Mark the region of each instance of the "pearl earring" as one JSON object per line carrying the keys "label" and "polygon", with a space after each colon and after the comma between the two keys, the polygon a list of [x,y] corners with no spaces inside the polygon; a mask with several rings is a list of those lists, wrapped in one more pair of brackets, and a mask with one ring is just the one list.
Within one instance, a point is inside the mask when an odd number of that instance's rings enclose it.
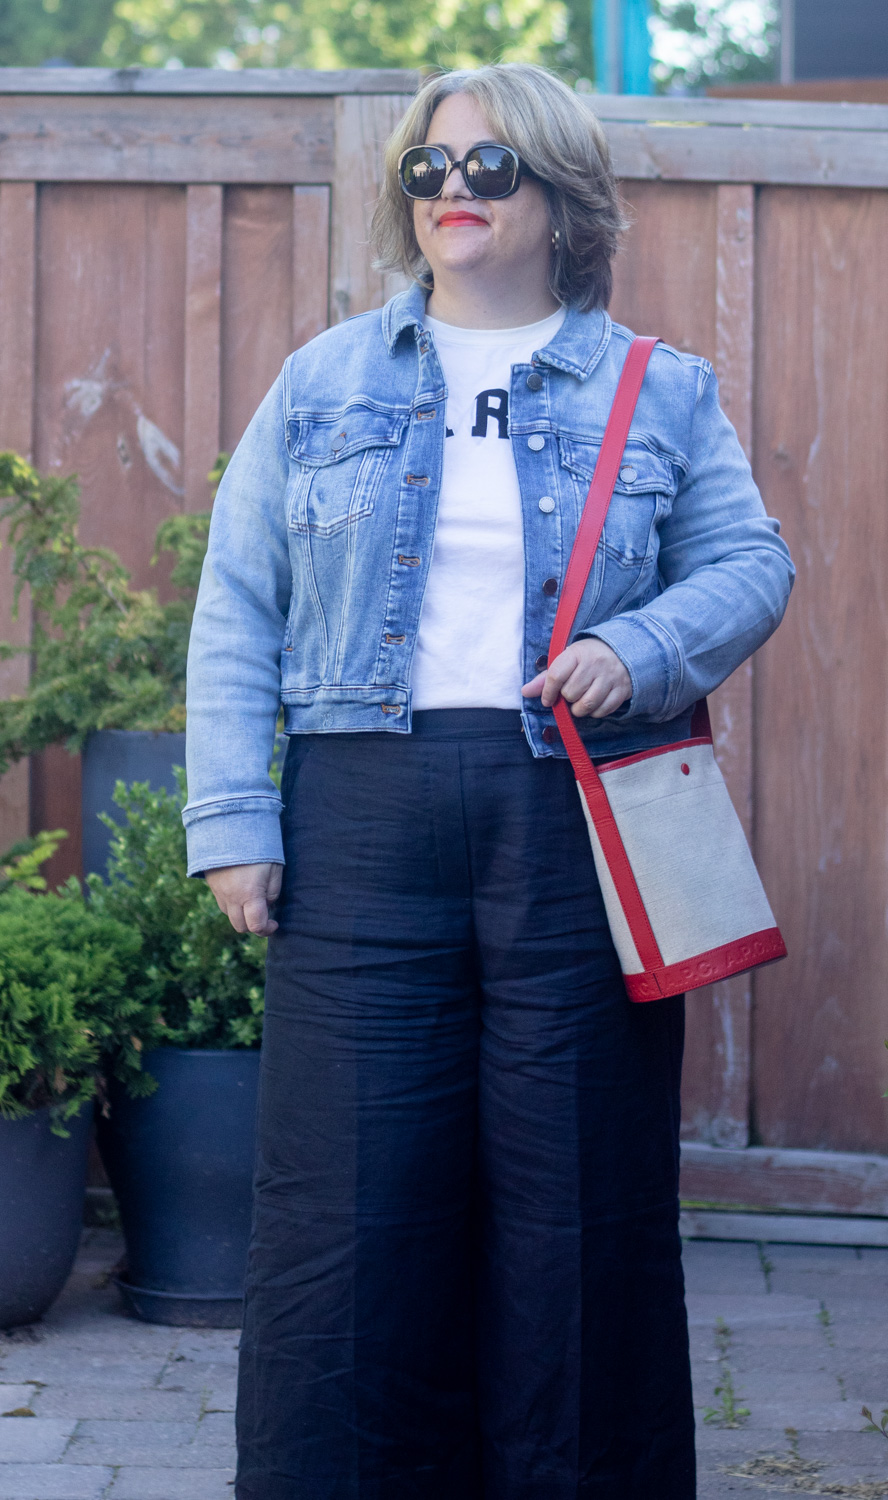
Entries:
{"label": "pearl earring", "polygon": [[552,232],[551,241],[552,245],[556,251],[560,248],[560,230],[556,228]]}

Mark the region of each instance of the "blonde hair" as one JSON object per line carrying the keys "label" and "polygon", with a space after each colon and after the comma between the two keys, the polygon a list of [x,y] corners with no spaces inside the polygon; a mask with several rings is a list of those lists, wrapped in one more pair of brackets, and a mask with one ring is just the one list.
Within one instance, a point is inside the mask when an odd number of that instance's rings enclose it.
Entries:
{"label": "blonde hair", "polygon": [[432,286],[431,270],[418,245],[413,226],[413,205],[399,187],[397,164],[402,151],[425,141],[432,116],[440,103],[453,94],[466,93],[480,105],[495,136],[514,149],[539,180],[546,196],[553,231],[559,231],[549,273],[549,287],[559,302],[585,310],[608,305],[612,289],[612,262],[622,231],[627,227],[604,131],[588,105],[554,74],[535,64],[501,63],[434,76],[423,84],[385,147],[384,182],[372,219],[371,233],[379,270],[403,271],[429,290]]}

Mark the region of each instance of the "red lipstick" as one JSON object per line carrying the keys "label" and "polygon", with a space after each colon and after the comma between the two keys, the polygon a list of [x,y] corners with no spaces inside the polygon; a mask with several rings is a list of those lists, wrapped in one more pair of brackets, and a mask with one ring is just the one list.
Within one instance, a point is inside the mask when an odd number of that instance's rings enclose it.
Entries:
{"label": "red lipstick", "polygon": [[462,225],[480,225],[486,227],[487,221],[481,217],[466,211],[452,211],[442,214],[438,221],[439,225],[457,226]]}

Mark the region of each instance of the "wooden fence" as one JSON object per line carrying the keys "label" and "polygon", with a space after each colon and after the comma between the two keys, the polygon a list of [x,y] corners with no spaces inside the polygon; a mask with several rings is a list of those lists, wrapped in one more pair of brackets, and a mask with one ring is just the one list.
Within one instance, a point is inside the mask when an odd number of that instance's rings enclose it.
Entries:
{"label": "wooden fence", "polygon": [[[726,406],[800,567],[798,586],[782,631],[716,695],[718,747],[791,951],[783,965],[690,997],[685,1096],[685,1192],[696,1199],[888,1216],[887,1052],[888,1020],[888,502],[888,290],[888,110],[886,106],[604,98],[598,100],[635,221],[618,263],[614,316],[714,361]],[[416,81],[407,73],[5,71],[0,73],[0,444],[31,454],[41,469],[82,475],[84,539],[116,547],[144,585],[155,525],[172,511],[209,505],[206,476],[220,449],[231,449],[288,351],[331,322],[380,303],[391,289],[369,266],[365,229],[378,178],[380,148]],[[31,826],[67,826],[75,833],[65,857],[77,865],[78,761],[58,750],[0,782],[0,835],[5,843]],[[0,574],[0,635],[27,628],[9,623],[9,575]],[[22,682],[20,664],[2,667],[4,692]]]}

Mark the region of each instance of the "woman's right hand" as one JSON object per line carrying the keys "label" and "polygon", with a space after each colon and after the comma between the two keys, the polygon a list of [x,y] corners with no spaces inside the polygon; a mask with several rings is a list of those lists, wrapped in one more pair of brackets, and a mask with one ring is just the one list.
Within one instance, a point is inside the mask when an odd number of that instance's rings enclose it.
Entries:
{"label": "woman's right hand", "polygon": [[267,862],[217,868],[205,872],[205,877],[220,909],[238,932],[268,936],[277,930],[278,923],[269,916],[268,907],[280,894],[283,869],[282,864]]}

